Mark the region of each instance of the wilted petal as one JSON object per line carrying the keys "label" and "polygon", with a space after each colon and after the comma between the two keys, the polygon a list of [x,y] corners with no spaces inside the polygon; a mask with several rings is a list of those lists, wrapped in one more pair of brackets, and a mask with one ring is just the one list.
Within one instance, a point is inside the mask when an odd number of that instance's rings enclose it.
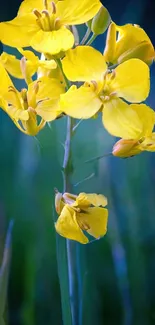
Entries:
{"label": "wilted petal", "polygon": [[103,207],[107,205],[107,199],[104,195],[100,194],[96,194],[94,193],[90,194],[84,193],[80,193],[76,199],[76,205],[78,205],[80,207],[84,207],[92,205],[97,206],[95,207],[103,206]]}
{"label": "wilted petal", "polygon": [[83,224],[83,226],[88,233],[94,237],[97,238],[101,237],[105,235],[107,231],[108,212],[108,210],[107,209],[99,207],[90,207],[83,213],[77,213],[77,222],[78,220],[79,224]]}
{"label": "wilted petal", "polygon": [[66,238],[78,241],[81,243],[85,244],[88,243],[88,239],[87,238],[83,233],[76,219],[76,213],[69,205],[65,205],[65,207],[63,208],[61,213],[56,223],[55,224],[56,231],[62,236]]}

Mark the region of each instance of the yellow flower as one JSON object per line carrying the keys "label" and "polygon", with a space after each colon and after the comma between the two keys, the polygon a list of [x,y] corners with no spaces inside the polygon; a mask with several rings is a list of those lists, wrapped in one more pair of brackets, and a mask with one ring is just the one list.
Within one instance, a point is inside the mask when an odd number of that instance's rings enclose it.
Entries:
{"label": "yellow flower", "polygon": [[104,54],[105,59],[107,62],[115,64],[124,62],[126,60],[133,58],[138,58],[142,60],[148,64],[151,64],[155,56],[154,48],[148,36],[143,29],[136,25],[128,24],[121,26],[119,26],[112,22],[108,29],[105,49]]}
{"label": "yellow flower", "polygon": [[[131,103],[137,103],[146,99],[149,93],[150,86],[149,73],[149,68],[144,62],[138,59],[131,59],[121,64],[114,70],[109,72],[104,58],[101,53],[89,46],[80,46],[75,49],[68,51],[66,56],[62,61],[64,71],[68,79],[72,81],[86,81],[80,88],[73,86],[65,94],[61,95],[60,104],[62,111],[75,118],[82,119],[90,118],[100,111],[103,111],[103,123],[108,132],[115,136],[118,136],[130,128],[130,121],[132,125],[136,114],[120,97]],[[135,121],[133,128],[139,130],[140,126],[138,121]]]}
{"label": "yellow flower", "polygon": [[54,54],[57,54],[62,51],[65,51],[72,47],[74,43],[74,37],[68,26],[71,25],[78,25],[84,23],[93,18],[100,8],[101,4],[99,0],[75,0],[77,1],[69,0],[62,1],[40,0],[24,0],[19,9],[17,17],[11,21],[0,23],[0,39],[4,44],[15,47],[20,47],[31,46],[39,52]]}
{"label": "yellow flower", "polygon": [[61,113],[58,106],[60,94],[64,91],[64,87],[62,85],[58,80],[49,78],[47,77],[43,77],[33,82],[28,85],[28,89],[23,89],[19,92],[15,87],[12,82],[9,76],[1,63],[0,64],[0,75],[3,81],[0,85],[0,92],[1,96],[0,101],[1,106],[6,113],[7,113],[18,128],[24,133],[30,135],[36,135],[45,125],[46,121],[50,121],[56,119]]}
{"label": "yellow flower", "polygon": [[[153,132],[152,132],[154,127],[155,121],[155,112],[148,106],[144,104],[131,104],[129,108],[135,112],[135,120],[133,120],[133,124],[130,123],[129,126],[128,130],[121,135],[121,131],[120,133],[120,137],[124,138],[118,141],[117,141],[113,148],[112,152],[114,156],[121,157],[121,158],[130,157],[140,153],[143,151],[155,151],[155,133]],[[135,121],[137,124],[138,122],[140,127],[139,130],[134,129],[134,125]],[[130,127],[130,132],[129,130]]]}
{"label": "yellow flower", "polygon": [[28,50],[23,50],[22,48],[18,48],[19,52],[22,54],[23,58],[20,60],[16,58],[16,56],[3,52],[0,57],[0,61],[8,72],[11,75],[16,78],[22,79],[26,79],[27,83],[33,82],[32,81],[31,77],[40,69],[44,69],[44,75],[50,74],[51,70],[56,69],[57,65],[55,61],[53,60],[44,60],[46,59],[40,60],[32,51]]}
{"label": "yellow flower", "polygon": [[56,210],[59,215],[59,217],[55,225],[56,230],[60,235],[69,239],[75,240],[83,244],[89,243],[88,237],[87,239],[86,235],[82,232],[85,231],[92,236],[96,238],[103,237],[106,233],[107,229],[108,209],[104,208],[107,204],[107,199],[102,195],[81,193],[77,196],[69,193],[64,193],[63,196],[60,192],[56,194],[55,202]]}

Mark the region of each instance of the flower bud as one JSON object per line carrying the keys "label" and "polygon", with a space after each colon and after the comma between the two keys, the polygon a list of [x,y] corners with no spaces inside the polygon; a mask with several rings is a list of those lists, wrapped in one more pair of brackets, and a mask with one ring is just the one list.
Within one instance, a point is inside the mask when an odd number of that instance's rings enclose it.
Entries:
{"label": "flower bud", "polygon": [[105,47],[104,52],[103,54],[106,61],[107,62],[115,63],[114,62],[116,47],[116,27],[115,23],[112,22],[109,26],[107,33],[106,39],[106,43]]}
{"label": "flower bud", "polygon": [[103,6],[102,6],[96,15],[93,19],[92,21],[91,28],[92,32],[96,35],[103,34],[105,32],[109,25],[111,21],[111,18],[109,13],[107,9]]}
{"label": "flower bud", "polygon": [[135,155],[140,153],[141,152],[138,141],[136,140],[126,140],[122,139],[118,141],[117,141],[113,147],[112,154],[117,157],[124,158],[131,157]]}

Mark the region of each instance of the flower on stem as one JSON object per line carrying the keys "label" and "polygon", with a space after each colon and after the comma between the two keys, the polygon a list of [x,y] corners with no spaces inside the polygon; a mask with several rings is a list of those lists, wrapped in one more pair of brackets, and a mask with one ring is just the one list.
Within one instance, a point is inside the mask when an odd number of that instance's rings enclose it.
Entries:
{"label": "flower on stem", "polygon": [[[49,60],[41,59],[31,51],[29,50],[23,50],[21,47],[17,50],[22,54],[23,58],[21,59],[17,59],[16,56],[3,52],[0,57],[0,61],[8,72],[11,75],[16,78],[22,79],[26,79],[26,81],[32,81],[31,78],[35,73],[39,71],[44,70],[44,75],[49,75],[50,73],[51,72],[57,68],[57,63],[53,60]],[[22,69],[23,65],[23,59],[24,61],[24,70]]]}
{"label": "flower on stem", "polygon": [[20,92],[16,89],[7,73],[2,64],[0,64],[0,74],[3,81],[0,86],[0,92],[1,96],[0,100],[2,109],[6,112],[15,124],[23,133],[34,136],[44,127],[47,121],[51,121],[57,118],[61,113],[59,109],[59,97],[62,92],[64,92],[64,87],[58,80],[45,77],[40,78],[33,82],[28,85],[28,89],[23,88]]}
{"label": "flower on stem", "polygon": [[[131,121],[129,125],[129,126],[125,134],[125,132],[121,133],[121,129],[119,136],[123,138],[116,142],[111,153],[115,156],[123,158],[128,157],[135,156],[133,155],[139,154],[143,151],[155,151],[155,134],[153,131],[154,126],[155,122],[155,112],[148,106],[144,104],[132,104],[130,105],[131,109],[135,112],[135,119],[131,125]],[[134,127],[135,122],[140,125],[139,126],[139,130],[135,128]]]}
{"label": "flower on stem", "polygon": [[[138,103],[146,99],[149,93],[150,86],[149,73],[149,68],[144,62],[138,59],[131,59],[119,65],[115,70],[109,71],[104,58],[101,53],[89,46],[80,46],[75,49],[68,51],[66,56],[62,61],[64,71],[68,79],[72,81],[86,81],[82,86],[78,88],[74,85],[64,94],[60,95],[60,105],[63,112],[75,118],[82,119],[86,119],[92,117],[102,110],[103,114],[103,123],[108,132],[115,136],[119,136],[119,134],[131,129],[130,124],[131,122],[132,127],[139,130],[139,123],[136,119],[136,112],[130,108],[122,98],[131,103]],[[135,124],[133,126],[133,120],[135,120]]]}
{"label": "flower on stem", "polygon": [[24,0],[19,9],[17,17],[11,21],[0,23],[0,39],[4,44],[15,47],[20,47],[31,46],[39,52],[48,53],[55,55],[70,48],[74,45],[74,36],[68,26],[73,25],[78,25],[86,22],[95,16],[95,14],[99,11],[101,4],[99,0],[78,0],[74,1],[70,0],[61,1],[41,0]]}
{"label": "flower on stem", "polygon": [[128,24],[121,26],[119,26],[112,22],[108,29],[105,48],[104,51],[104,55],[106,62],[113,64],[118,64],[132,58],[138,58],[150,65],[155,57],[155,51],[150,39],[144,30],[137,25]]}
{"label": "flower on stem", "polygon": [[59,216],[57,221],[55,225],[56,230],[60,235],[69,239],[75,240],[83,244],[90,242],[86,236],[83,231],[87,232],[87,233],[96,238],[101,237],[105,235],[107,230],[108,210],[104,208],[107,204],[107,199],[102,195],[81,193],[77,196],[69,193],[60,194],[62,193],[56,192],[55,202],[56,210]]}

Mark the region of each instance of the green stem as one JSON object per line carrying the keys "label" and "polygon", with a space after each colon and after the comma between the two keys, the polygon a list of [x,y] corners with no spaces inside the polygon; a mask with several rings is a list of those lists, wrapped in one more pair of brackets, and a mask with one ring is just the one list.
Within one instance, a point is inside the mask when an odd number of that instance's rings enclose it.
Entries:
{"label": "green stem", "polygon": [[97,35],[93,34],[89,40],[86,44],[87,45],[91,45],[94,40],[96,39]]}
{"label": "green stem", "polygon": [[[57,235],[57,248],[58,268],[60,285],[62,306],[63,324],[66,325],[78,325],[78,313],[79,315],[78,306],[78,293],[77,286],[78,288],[77,277],[76,254],[76,242],[69,240],[67,240]],[[67,116],[67,129],[66,134],[65,149],[63,165],[63,192],[71,192],[71,184],[70,177],[73,171],[71,155],[71,139],[73,134],[72,130],[73,126],[73,119]],[[63,75],[64,79],[66,83],[66,88],[68,91],[70,84],[64,73],[61,61],[56,59],[56,61]]]}
{"label": "green stem", "polygon": [[61,71],[64,78],[64,82],[65,80],[67,91],[70,87],[70,83],[65,74],[63,70],[62,64],[60,59],[55,59],[56,62]]}
{"label": "green stem", "polygon": [[[76,258],[76,243],[70,240],[66,240],[67,255],[68,263],[68,268],[69,290],[70,304],[72,319],[72,323],[73,325],[77,325],[78,323],[78,313],[79,315],[78,306],[78,294],[77,285],[78,287],[77,279]],[[73,120],[69,117],[67,117],[67,130],[65,146],[65,150],[63,166],[64,191],[65,192],[71,192],[71,187],[70,177],[72,173],[72,169],[71,150],[71,146],[72,128]]]}

